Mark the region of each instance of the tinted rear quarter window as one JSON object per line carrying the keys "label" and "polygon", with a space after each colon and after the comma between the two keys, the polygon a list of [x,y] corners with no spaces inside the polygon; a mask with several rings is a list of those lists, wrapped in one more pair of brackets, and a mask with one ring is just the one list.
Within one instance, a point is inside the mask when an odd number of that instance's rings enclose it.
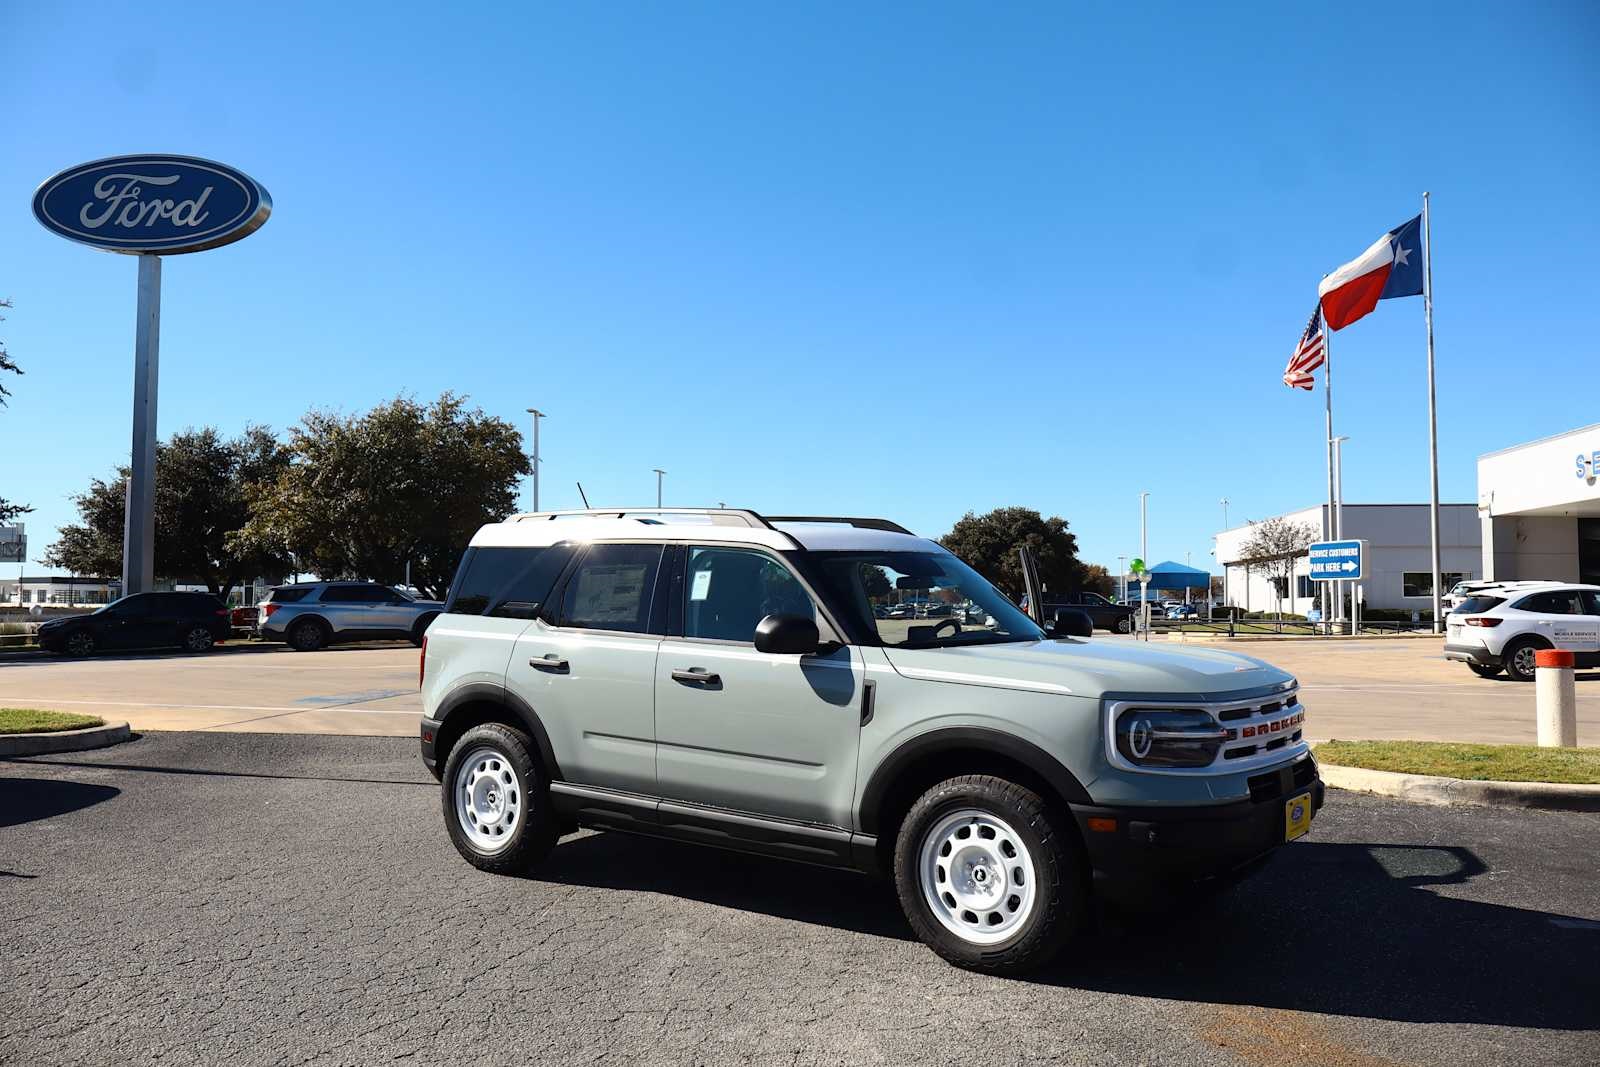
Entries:
{"label": "tinted rear quarter window", "polygon": [[457,572],[445,608],[445,613],[531,619],[536,615],[572,553],[568,544],[548,547],[481,547],[468,549]]}
{"label": "tinted rear quarter window", "polygon": [[264,602],[291,603],[303,600],[309,592],[309,587],[281,587],[270,590]]}
{"label": "tinted rear quarter window", "polygon": [[1455,613],[1464,614],[1469,614],[1486,612],[1504,603],[1504,598],[1488,596],[1472,596],[1463,600],[1457,608]]}

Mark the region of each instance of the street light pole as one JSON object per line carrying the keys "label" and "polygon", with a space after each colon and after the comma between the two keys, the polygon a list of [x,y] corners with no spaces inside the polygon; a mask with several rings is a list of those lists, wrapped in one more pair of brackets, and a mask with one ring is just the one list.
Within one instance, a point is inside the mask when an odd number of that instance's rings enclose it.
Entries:
{"label": "street light pole", "polygon": [[[1346,436],[1336,436],[1333,440],[1334,451],[1333,460],[1335,495],[1335,506],[1333,519],[1335,540],[1344,538],[1342,521],[1343,507],[1342,472],[1342,444],[1350,438]],[[1335,617],[1341,622],[1345,619],[1344,600],[1348,583],[1341,580],[1334,584],[1337,591],[1338,607]]]}
{"label": "street light pole", "polygon": [[[1228,567],[1226,563],[1221,557],[1219,537],[1218,542],[1218,563],[1223,567],[1223,582],[1224,608],[1228,607],[1230,603],[1228,596]],[[1230,501],[1224,496],[1220,501],[1223,514],[1223,524],[1222,529],[1225,533],[1228,528],[1228,510]]]}
{"label": "street light pole", "polygon": [[657,477],[657,508],[663,507],[663,479],[667,471],[657,468],[653,470]]}
{"label": "street light pole", "polygon": [[[1147,500],[1150,491],[1141,491],[1140,495],[1141,529],[1141,559],[1145,561],[1145,566],[1148,571],[1147,516]],[[1141,614],[1145,639],[1149,640],[1150,609],[1148,598],[1148,581],[1141,580]]]}
{"label": "street light pole", "polygon": [[540,495],[539,491],[540,481],[540,421],[547,415],[536,409],[531,407],[525,410],[532,416],[533,430],[533,451],[532,464],[533,472],[532,495],[532,510],[537,513],[540,508]]}

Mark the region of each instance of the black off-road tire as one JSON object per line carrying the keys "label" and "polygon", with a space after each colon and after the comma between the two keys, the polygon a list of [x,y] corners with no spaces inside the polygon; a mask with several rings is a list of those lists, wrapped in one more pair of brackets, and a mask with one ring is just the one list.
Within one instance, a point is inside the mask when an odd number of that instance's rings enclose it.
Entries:
{"label": "black off-road tire", "polygon": [[[496,874],[524,874],[534,869],[545,859],[560,835],[559,822],[550,801],[548,777],[533,754],[533,741],[520,730],[498,723],[489,723],[469,729],[452,747],[441,777],[442,810],[447,831],[458,852],[476,868]],[[508,765],[520,794],[521,812],[504,842],[490,851],[476,845],[463,825],[462,808],[466,801],[459,779],[467,761],[479,762],[479,754],[490,750]]]}
{"label": "black off-road tire", "polygon": [[330,634],[327,625],[316,619],[305,619],[292,624],[285,635],[288,645],[297,652],[307,652],[321,650],[329,644]]}
{"label": "black off-road tire", "polygon": [[[989,974],[1023,974],[1039,969],[1056,957],[1081,929],[1090,907],[1088,867],[1069,812],[1047,804],[1038,794],[1021,785],[990,775],[966,775],[945,780],[925,792],[913,805],[901,824],[894,848],[894,880],[901,907],[919,939],[945,960],[961,967]],[[935,916],[924,894],[919,871],[924,839],[948,814],[972,808],[998,816],[1020,836],[1035,867],[1035,897],[1030,914],[1009,938],[996,944],[978,945],[955,935]]]}

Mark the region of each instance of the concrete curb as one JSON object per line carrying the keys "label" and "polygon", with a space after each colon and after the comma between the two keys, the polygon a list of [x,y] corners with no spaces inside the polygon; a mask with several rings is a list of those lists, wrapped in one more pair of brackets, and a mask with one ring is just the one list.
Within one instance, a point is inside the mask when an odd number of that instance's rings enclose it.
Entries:
{"label": "concrete curb", "polygon": [[131,740],[131,732],[128,722],[118,722],[76,730],[20,734],[0,735],[0,757],[26,756],[89,750],[106,747]]}
{"label": "concrete curb", "polygon": [[1500,806],[1571,811],[1600,811],[1600,785],[1580,785],[1522,782],[1477,781],[1337,766],[1319,760],[1321,778],[1330,787],[1394,797],[1413,802],[1440,805]]}

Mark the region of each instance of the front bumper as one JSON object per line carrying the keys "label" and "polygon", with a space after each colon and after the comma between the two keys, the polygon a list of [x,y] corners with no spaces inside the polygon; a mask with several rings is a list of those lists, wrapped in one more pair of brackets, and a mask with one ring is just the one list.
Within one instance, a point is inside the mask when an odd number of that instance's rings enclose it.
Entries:
{"label": "front bumper", "polygon": [[1451,644],[1447,643],[1443,647],[1444,658],[1448,660],[1471,663],[1489,667],[1502,667],[1504,658],[1499,654],[1493,653],[1486,647],[1481,645]]}
{"label": "front bumper", "polygon": [[1308,757],[1250,777],[1251,799],[1216,805],[1192,806],[1072,806],[1098,886],[1125,889],[1142,889],[1225,876],[1262,858],[1286,842],[1286,802],[1309,795],[1315,813],[1322,808],[1326,793],[1313,757]]}

